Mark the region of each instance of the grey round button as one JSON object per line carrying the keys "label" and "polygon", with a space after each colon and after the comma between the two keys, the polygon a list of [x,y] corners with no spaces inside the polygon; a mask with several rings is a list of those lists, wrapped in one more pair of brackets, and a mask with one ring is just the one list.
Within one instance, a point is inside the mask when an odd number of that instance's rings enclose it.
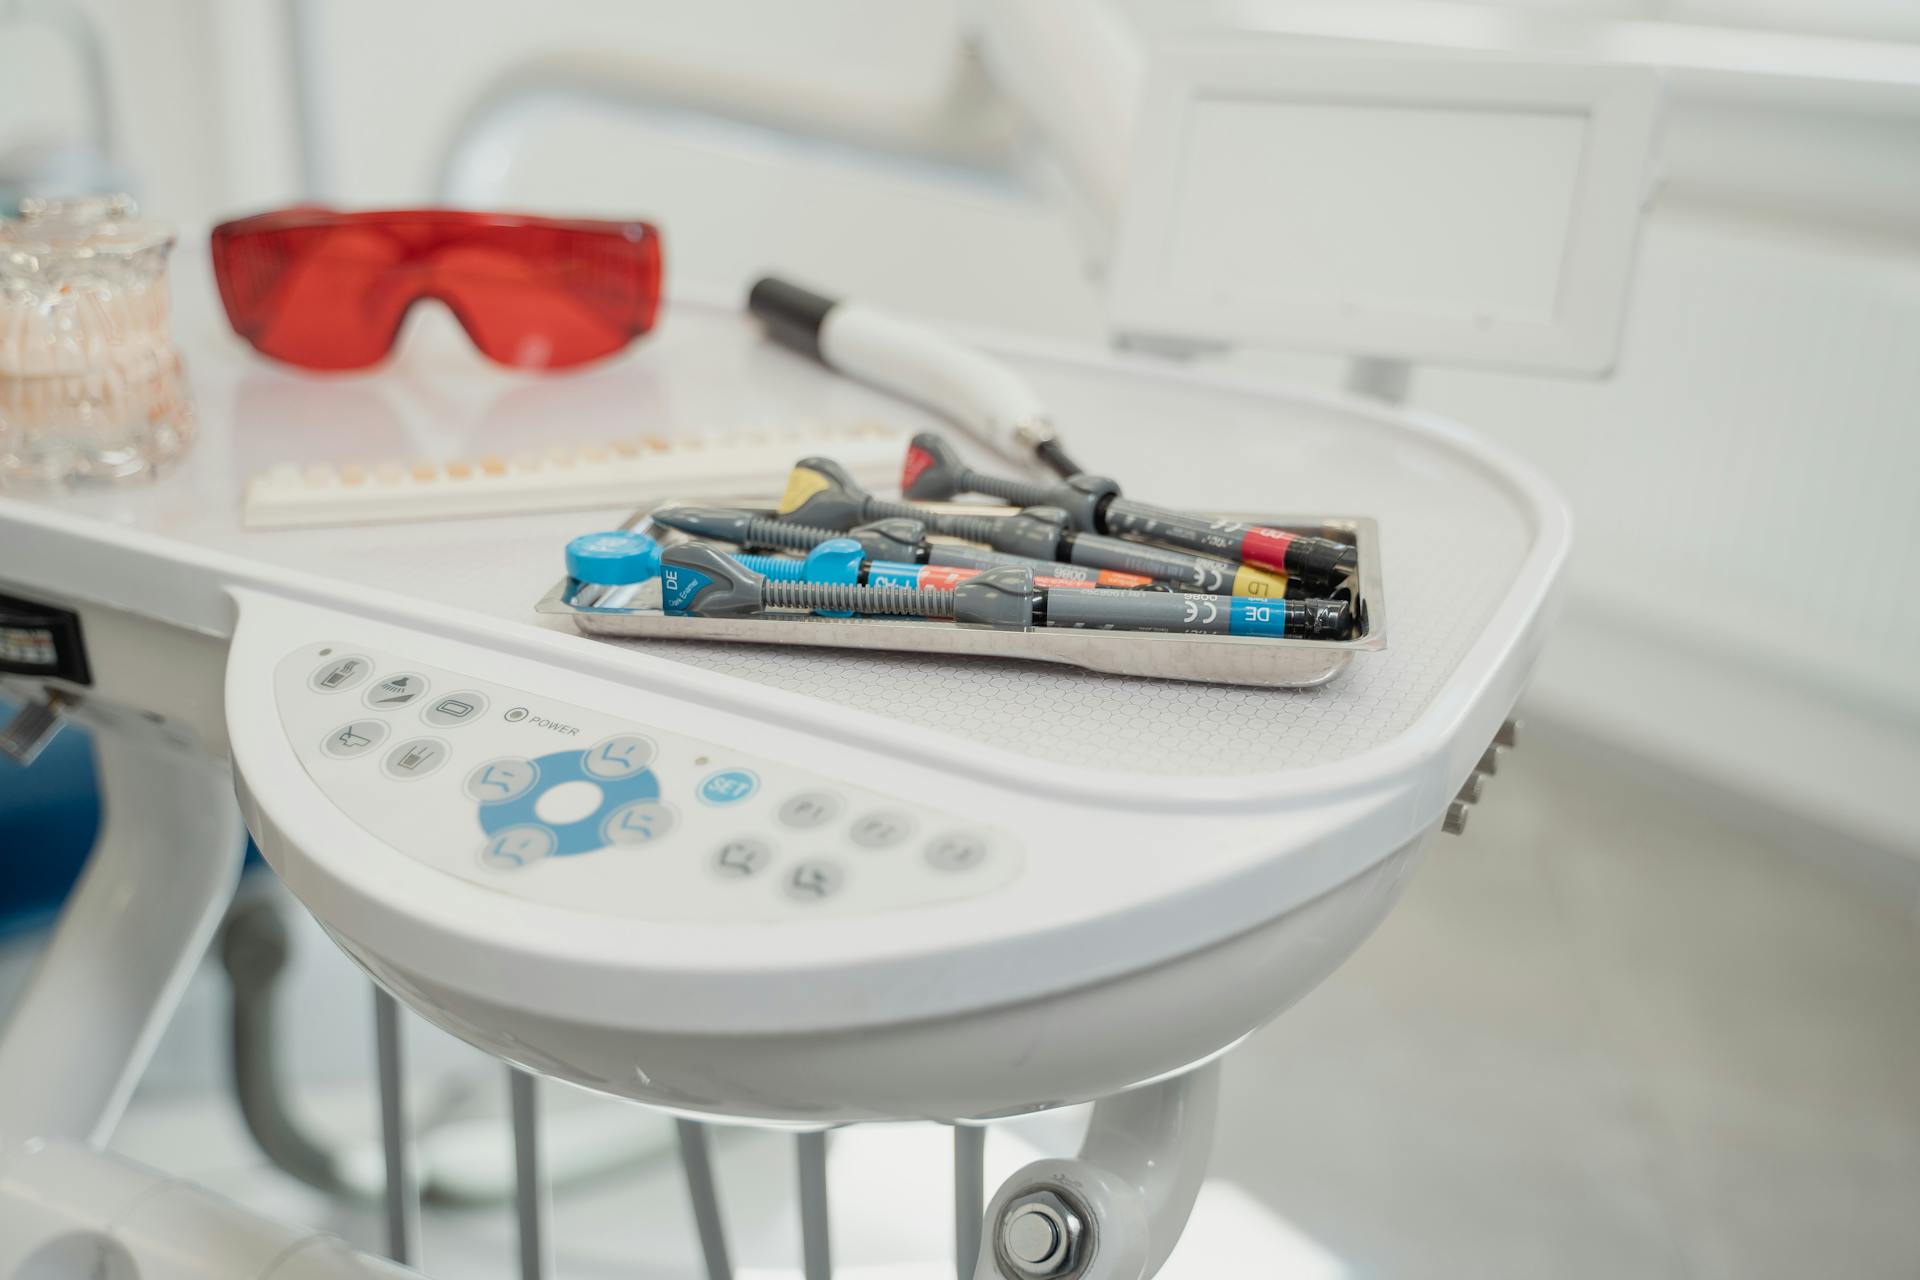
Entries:
{"label": "grey round button", "polygon": [[843,870],[835,863],[821,860],[808,860],[796,864],[783,880],[783,891],[788,898],[801,902],[817,902],[832,896],[842,887],[845,877]]}
{"label": "grey round button", "polygon": [[854,843],[869,849],[881,849],[889,847],[906,838],[913,830],[913,822],[907,815],[894,811],[880,811],[865,815],[854,823],[850,834]]}
{"label": "grey round button", "polygon": [[548,827],[534,825],[517,825],[501,829],[492,835],[482,848],[479,859],[482,866],[495,870],[515,870],[551,856],[557,846],[557,838]]}
{"label": "grey round button", "polygon": [[615,735],[604,739],[584,753],[582,764],[585,771],[592,776],[605,779],[618,779],[628,777],[645,769],[654,757],[655,747],[651,740],[639,735]]}
{"label": "grey round button", "polygon": [[322,742],[322,749],[327,755],[337,758],[353,758],[373,749],[388,736],[389,729],[385,721],[368,719],[350,722],[333,730]]}
{"label": "grey round button", "polygon": [[497,803],[513,799],[525,793],[538,781],[540,774],[538,766],[529,759],[508,757],[489,761],[475,768],[466,778],[464,789],[469,796],[482,803]]}
{"label": "grey round button", "polygon": [[934,868],[945,871],[958,871],[971,869],[985,860],[988,850],[987,841],[982,837],[968,833],[950,833],[934,840],[925,848],[925,861]]}
{"label": "grey round button", "polygon": [[637,846],[653,842],[669,834],[676,824],[676,815],[671,807],[650,799],[630,803],[615,809],[602,824],[602,835],[607,844],[619,846]]}
{"label": "grey round button", "polygon": [[433,701],[422,711],[422,719],[428,724],[444,727],[458,726],[477,719],[486,712],[489,702],[485,695],[473,690],[461,690]]}
{"label": "grey round button", "polygon": [[778,812],[779,820],[785,825],[799,829],[811,829],[829,822],[838,815],[842,807],[840,798],[829,792],[813,791],[795,795],[783,803]]}
{"label": "grey round button", "polygon": [[316,669],[311,675],[309,681],[311,688],[320,693],[342,692],[356,687],[367,679],[373,670],[372,660],[364,655],[348,655],[330,661]]}
{"label": "grey round button", "polygon": [[756,875],[767,868],[773,857],[773,850],[767,842],[753,838],[735,838],[717,847],[709,862],[715,872],[724,878],[742,880]]}
{"label": "grey round button", "polygon": [[399,672],[388,676],[372,685],[363,696],[363,701],[369,708],[389,711],[403,709],[426,695],[428,683],[425,677],[417,673]]}
{"label": "grey round button", "polygon": [[427,776],[435,772],[445,764],[449,754],[449,746],[444,740],[432,737],[418,737],[401,743],[389,751],[383,762],[382,768],[387,775],[398,780],[408,780]]}

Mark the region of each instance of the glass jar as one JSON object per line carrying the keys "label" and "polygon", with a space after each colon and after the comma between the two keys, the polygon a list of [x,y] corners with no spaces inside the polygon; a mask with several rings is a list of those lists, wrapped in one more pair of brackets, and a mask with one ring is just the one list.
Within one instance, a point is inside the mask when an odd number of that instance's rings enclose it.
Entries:
{"label": "glass jar", "polygon": [[169,334],[167,259],[175,240],[171,229],[140,219],[130,197],[109,196],[63,201],[25,200],[20,218],[0,220],[0,482],[116,479],[146,473],[176,458],[190,438],[194,419],[184,371]]}

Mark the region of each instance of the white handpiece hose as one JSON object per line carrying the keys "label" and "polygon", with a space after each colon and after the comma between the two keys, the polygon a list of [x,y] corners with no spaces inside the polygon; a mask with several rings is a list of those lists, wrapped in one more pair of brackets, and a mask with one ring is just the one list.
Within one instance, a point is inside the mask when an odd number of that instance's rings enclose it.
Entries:
{"label": "white handpiece hose", "polygon": [[1052,437],[1044,405],[1033,387],[1003,364],[925,328],[868,305],[848,301],[833,308],[820,328],[819,343],[824,362],[856,379],[939,412],[990,446],[1023,460],[1031,455],[1037,432]]}
{"label": "white handpiece hose", "polygon": [[868,305],[831,299],[773,277],[756,282],[749,295],[749,311],[765,323],[769,336],[849,376],[940,413],[988,445],[1021,462],[1034,457],[1064,477],[1081,470],[1062,451],[1039,393],[1007,366],[932,329]]}

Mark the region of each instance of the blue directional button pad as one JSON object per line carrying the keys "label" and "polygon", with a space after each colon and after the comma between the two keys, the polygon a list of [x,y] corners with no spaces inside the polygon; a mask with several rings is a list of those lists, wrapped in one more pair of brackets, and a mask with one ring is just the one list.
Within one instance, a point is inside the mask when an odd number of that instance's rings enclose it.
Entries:
{"label": "blue directional button pad", "polygon": [[[482,800],[476,815],[489,840],[481,859],[489,865],[515,866],[546,856],[563,857],[591,852],[615,844],[640,844],[663,835],[671,824],[671,810],[659,804],[661,792],[658,777],[646,766],[653,756],[653,743],[634,734],[605,740],[586,751],[557,752],[528,761],[498,760],[479,767],[467,779],[468,794]],[[588,783],[599,789],[600,804],[581,818],[560,823],[545,821],[537,811],[542,795],[567,783]],[[544,843],[528,833],[542,832],[551,838],[551,847],[515,863],[513,856]],[[482,798],[492,792],[503,792],[498,800]],[[504,840],[508,846],[496,851],[494,843]]]}

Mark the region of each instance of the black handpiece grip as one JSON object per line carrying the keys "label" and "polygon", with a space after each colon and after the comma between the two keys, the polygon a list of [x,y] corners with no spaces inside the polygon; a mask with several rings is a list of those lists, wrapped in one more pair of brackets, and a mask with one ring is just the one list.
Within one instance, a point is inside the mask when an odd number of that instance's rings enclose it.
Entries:
{"label": "black handpiece grip", "polygon": [[825,363],[825,358],[820,347],[820,330],[827,316],[840,300],[821,295],[777,277],[764,277],[751,285],[746,309],[764,324],[769,337],[782,344]]}

